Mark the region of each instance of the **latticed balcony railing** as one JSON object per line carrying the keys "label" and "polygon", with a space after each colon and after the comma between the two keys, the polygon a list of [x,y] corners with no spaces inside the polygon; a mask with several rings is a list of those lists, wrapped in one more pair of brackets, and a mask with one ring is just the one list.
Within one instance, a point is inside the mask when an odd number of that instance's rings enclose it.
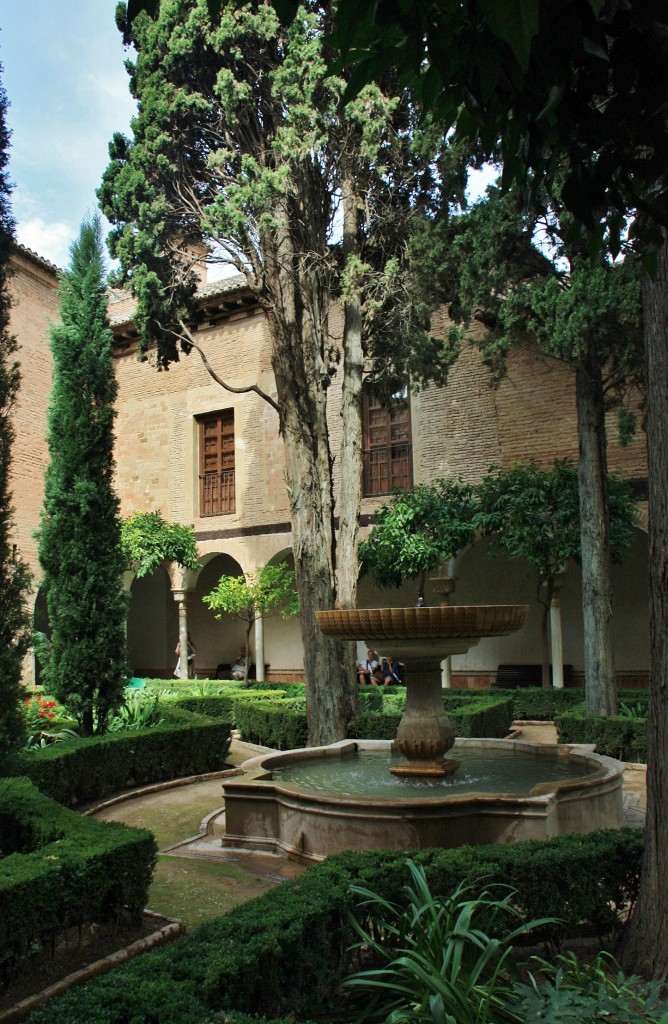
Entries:
{"label": "latticed balcony railing", "polygon": [[206,473],[199,476],[200,494],[200,513],[201,517],[235,513],[235,470],[224,470],[223,471]]}

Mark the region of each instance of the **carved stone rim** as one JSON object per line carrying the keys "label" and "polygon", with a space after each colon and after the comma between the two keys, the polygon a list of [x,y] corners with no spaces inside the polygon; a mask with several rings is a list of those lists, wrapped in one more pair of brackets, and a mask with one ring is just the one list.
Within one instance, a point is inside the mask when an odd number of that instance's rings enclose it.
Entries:
{"label": "carved stone rim", "polygon": [[349,640],[377,641],[384,640],[474,638],[503,635],[514,632],[523,626],[528,612],[528,605],[453,605],[447,606],[407,608],[339,609],[315,612],[317,624],[323,634]]}

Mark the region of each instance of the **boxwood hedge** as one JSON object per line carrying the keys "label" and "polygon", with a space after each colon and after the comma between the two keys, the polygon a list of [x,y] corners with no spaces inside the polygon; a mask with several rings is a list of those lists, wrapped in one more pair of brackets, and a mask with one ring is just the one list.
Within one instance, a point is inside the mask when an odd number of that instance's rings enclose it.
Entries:
{"label": "boxwood hedge", "polygon": [[19,770],[31,779],[42,792],[67,806],[89,802],[131,787],[218,770],[224,767],[231,740],[231,724],[227,721],[215,720],[177,708],[160,707],[166,721],[149,729],[106,734],[102,736],[61,743],[21,754],[19,760]]}
{"label": "boxwood hedge", "polygon": [[[30,1024],[146,1024],[161,1021],[177,1024],[210,1024],[221,1020],[250,1024],[243,1015],[283,1016],[298,1021],[309,1019],[341,1019],[337,986],[349,967],[353,933],[348,914],[354,905],[349,885],[359,883],[393,899],[407,880],[405,854],[380,852],[338,854],[308,869],[303,875],[207,924],[193,932],[57,999],[30,1016]],[[636,897],[643,842],[642,831],[619,830],[502,846],[416,851],[410,855],[424,866],[435,896],[446,896],[462,881],[484,879],[485,888],[500,882],[517,890],[513,902],[525,919],[546,915],[558,917],[562,923],[545,930],[553,939],[586,925],[602,933],[619,926],[619,913]]]}
{"label": "boxwood hedge", "polygon": [[583,704],[564,714],[556,716],[555,721],[560,743],[591,743],[596,745],[597,752],[627,762],[647,762],[647,717],[637,718],[617,716],[601,717],[587,715]]}
{"label": "boxwood hedge", "polygon": [[145,905],[157,853],[155,840],[151,832],[84,817],[63,807],[37,790],[27,778],[7,778],[0,787],[0,913],[3,924],[0,934],[0,983],[5,984],[13,979],[34,951],[49,945],[60,931],[87,923],[117,919],[124,908],[137,920]]}

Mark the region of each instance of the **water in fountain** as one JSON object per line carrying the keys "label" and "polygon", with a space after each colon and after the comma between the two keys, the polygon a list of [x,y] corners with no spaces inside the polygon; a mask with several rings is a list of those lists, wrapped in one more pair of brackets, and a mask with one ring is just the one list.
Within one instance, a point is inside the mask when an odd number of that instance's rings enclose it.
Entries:
{"label": "water in fountain", "polygon": [[537,785],[564,781],[581,777],[591,772],[590,766],[557,757],[538,757],[534,754],[523,751],[479,748],[474,749],[456,745],[451,752],[459,763],[456,773],[443,776],[417,776],[392,774],[387,769],[401,760],[399,755],[390,755],[384,751],[356,751],[339,759],[327,758],[304,759],[285,766],[271,767],[272,780],[282,785],[293,785],[313,793],[374,798],[441,797],[474,792],[515,793],[528,793]]}

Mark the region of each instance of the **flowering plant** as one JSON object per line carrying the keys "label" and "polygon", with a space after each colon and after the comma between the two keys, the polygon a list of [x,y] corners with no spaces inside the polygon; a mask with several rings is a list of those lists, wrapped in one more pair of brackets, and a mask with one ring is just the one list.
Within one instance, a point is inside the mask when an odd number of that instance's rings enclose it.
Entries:
{"label": "flowering plant", "polygon": [[57,702],[50,698],[44,697],[38,693],[34,692],[30,695],[22,699],[22,710],[27,732],[32,733],[49,729],[59,717]]}
{"label": "flowering plant", "polygon": [[21,700],[21,710],[24,718],[27,736],[26,750],[45,746],[68,739],[77,739],[77,734],[71,727],[73,723],[66,710],[55,699],[43,696],[35,690]]}

